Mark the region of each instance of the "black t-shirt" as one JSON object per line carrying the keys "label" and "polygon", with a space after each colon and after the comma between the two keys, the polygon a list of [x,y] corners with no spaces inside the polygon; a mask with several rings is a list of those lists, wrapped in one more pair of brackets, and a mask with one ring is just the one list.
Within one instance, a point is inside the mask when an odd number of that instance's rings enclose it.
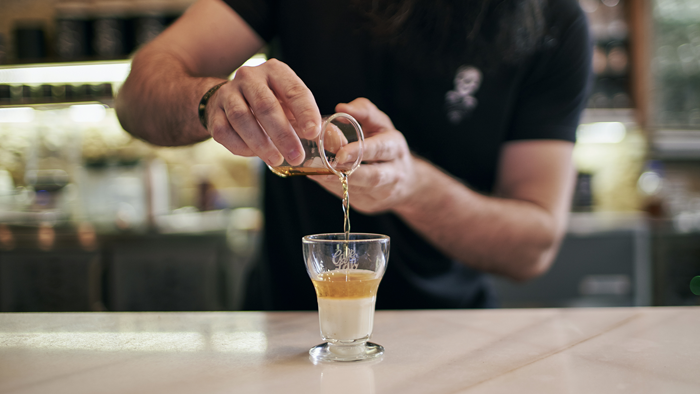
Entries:
{"label": "black t-shirt", "polygon": [[[272,42],[273,56],[287,63],[305,83],[314,95],[322,114],[332,114],[336,104],[364,96],[389,115],[397,129],[403,133],[412,151],[436,164],[475,190],[487,194],[492,193],[502,144],[515,140],[548,139],[574,141],[580,113],[584,106],[590,71],[590,46],[585,17],[575,0],[550,0],[547,9],[547,33],[540,48],[524,61],[492,70],[482,70],[467,63],[448,72],[425,72],[398,60],[392,51],[374,44],[366,29],[357,28],[366,20],[351,6],[352,0],[266,0],[225,0],[266,42]],[[304,177],[280,178],[267,171],[264,185],[265,241],[264,258],[248,282],[246,308],[276,310],[316,310],[315,293],[304,267],[301,240],[304,235],[329,232],[341,232],[343,217],[340,200]],[[393,214],[365,215],[351,211],[352,231],[382,233],[391,236],[390,260],[377,299],[378,309],[467,308],[494,306],[494,298],[484,275],[448,258],[429,244]]]}

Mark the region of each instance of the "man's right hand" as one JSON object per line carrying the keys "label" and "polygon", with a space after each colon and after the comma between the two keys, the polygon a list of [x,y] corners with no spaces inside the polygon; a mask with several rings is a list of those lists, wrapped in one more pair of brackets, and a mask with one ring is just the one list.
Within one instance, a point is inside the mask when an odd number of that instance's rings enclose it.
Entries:
{"label": "man's right hand", "polygon": [[151,143],[167,146],[189,145],[212,137],[234,154],[245,156],[258,156],[272,166],[281,165],[284,159],[295,166],[303,161],[303,150],[299,138],[315,138],[320,131],[321,116],[312,94],[302,81],[286,64],[274,59],[256,67],[240,67],[233,80],[226,83],[209,98],[207,105],[207,130],[199,123],[198,106],[201,97],[263,47],[264,41],[233,9],[220,0],[198,0],[172,25],[138,52],[132,62],[131,73],[117,95],[116,106],[120,121],[125,130]]}
{"label": "man's right hand", "polygon": [[303,82],[286,64],[273,58],[261,65],[256,67],[242,67],[237,71],[234,79],[224,85],[211,97],[207,106],[207,128],[214,140],[221,144],[234,154],[244,156],[258,156],[270,166],[279,166],[284,160],[293,165],[301,164],[304,159],[304,152],[299,138],[314,139],[320,132],[321,116],[312,94]]}

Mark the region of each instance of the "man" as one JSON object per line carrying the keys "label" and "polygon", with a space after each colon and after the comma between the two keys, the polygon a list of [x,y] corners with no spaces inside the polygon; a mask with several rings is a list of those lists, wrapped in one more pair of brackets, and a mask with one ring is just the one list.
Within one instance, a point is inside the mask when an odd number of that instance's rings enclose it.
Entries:
{"label": "man", "polygon": [[[552,263],[564,232],[574,179],[571,158],[575,131],[585,98],[590,64],[590,52],[585,18],[574,0],[401,0],[307,0],[303,1],[199,0],[171,27],[134,56],[131,74],[117,97],[117,112],[125,130],[158,145],[191,144],[211,137],[237,155],[257,156],[270,165],[303,161],[298,136],[311,137],[319,134],[321,115],[345,111],[358,119],[367,135],[362,165],[350,178],[353,231],[383,233],[391,236],[391,258],[377,302],[377,308],[457,308],[494,306],[494,298],[483,272],[524,280],[543,274]],[[333,175],[281,179],[265,173],[265,257],[248,282],[247,308],[285,310],[316,309],[315,296],[302,262],[300,237],[306,234],[343,231],[339,180]],[[232,82],[224,78],[267,43],[275,58],[256,68],[240,68]]]}

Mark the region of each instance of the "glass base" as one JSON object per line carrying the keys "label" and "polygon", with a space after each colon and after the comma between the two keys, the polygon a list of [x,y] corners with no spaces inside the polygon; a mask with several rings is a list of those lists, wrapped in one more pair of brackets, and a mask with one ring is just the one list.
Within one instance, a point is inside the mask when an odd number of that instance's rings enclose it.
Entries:
{"label": "glass base", "polygon": [[353,362],[377,359],[385,354],[383,346],[370,342],[354,345],[333,345],[326,342],[310,349],[309,354],[313,362]]}

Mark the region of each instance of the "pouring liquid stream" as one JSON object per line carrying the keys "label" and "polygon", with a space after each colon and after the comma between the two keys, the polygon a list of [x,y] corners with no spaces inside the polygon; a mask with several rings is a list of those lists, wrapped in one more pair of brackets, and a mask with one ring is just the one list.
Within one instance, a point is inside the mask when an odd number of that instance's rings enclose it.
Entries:
{"label": "pouring liquid stream", "polygon": [[[350,208],[349,203],[349,196],[348,173],[341,173],[339,176],[343,190],[342,208],[344,215],[344,220],[343,224],[345,241],[344,248],[344,252],[345,262],[350,260],[348,245],[349,245],[350,226],[349,211]],[[346,277],[346,282],[348,279],[348,266],[346,265],[345,275]]]}

